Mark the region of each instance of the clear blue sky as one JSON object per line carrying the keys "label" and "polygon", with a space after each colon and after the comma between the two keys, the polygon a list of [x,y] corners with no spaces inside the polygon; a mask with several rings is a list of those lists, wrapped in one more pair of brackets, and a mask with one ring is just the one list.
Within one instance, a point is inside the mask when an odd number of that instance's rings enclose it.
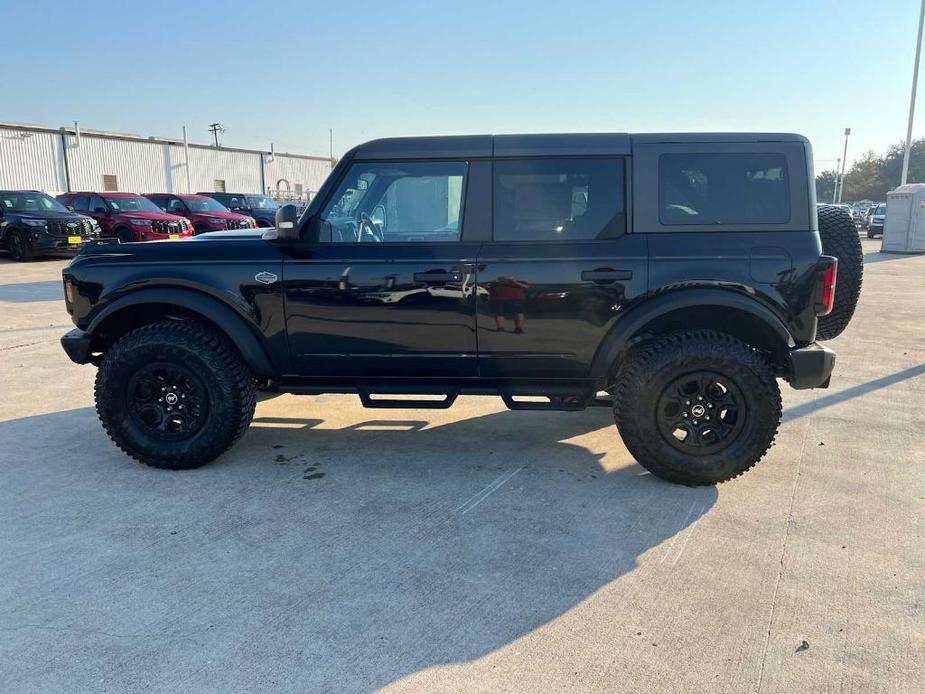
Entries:
{"label": "clear blue sky", "polygon": [[[335,155],[366,139],[396,135],[506,132],[759,130],[800,132],[814,143],[817,171],[832,167],[841,152],[843,129],[852,126],[849,162],[868,148],[879,152],[904,138],[919,4],[917,0],[785,0],[762,2],[715,0],[663,2],[458,0],[454,2],[344,1],[116,2],[105,0],[78,3],[0,0],[4,18],[0,120],[61,125],[77,120],[87,127],[151,135],[177,135],[186,123],[193,141],[208,141],[207,124],[216,120],[227,126],[226,145],[318,154],[328,152],[328,128],[333,126]],[[920,103],[915,135],[925,135],[925,103]]]}

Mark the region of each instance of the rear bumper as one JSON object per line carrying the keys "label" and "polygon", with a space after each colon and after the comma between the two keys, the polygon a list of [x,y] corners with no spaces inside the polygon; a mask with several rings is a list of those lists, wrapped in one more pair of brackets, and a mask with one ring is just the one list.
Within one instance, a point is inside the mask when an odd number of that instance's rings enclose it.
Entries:
{"label": "rear bumper", "polygon": [[790,350],[790,357],[791,370],[789,376],[790,385],[795,389],[827,388],[834,368],[836,355],[833,351],[817,343],[813,343],[807,347]]}
{"label": "rear bumper", "polygon": [[91,339],[90,335],[79,329],[75,328],[70,331],[61,337],[61,344],[68,357],[74,362],[78,364],[83,364],[90,363],[92,359],[90,348],[91,343]]}

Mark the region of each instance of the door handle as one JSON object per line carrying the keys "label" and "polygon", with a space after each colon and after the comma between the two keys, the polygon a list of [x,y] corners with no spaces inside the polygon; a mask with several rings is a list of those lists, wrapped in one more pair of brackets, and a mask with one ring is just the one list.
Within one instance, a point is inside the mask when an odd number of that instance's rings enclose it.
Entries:
{"label": "door handle", "polygon": [[607,284],[622,280],[628,280],[632,279],[633,275],[632,271],[626,270],[615,270],[611,268],[598,268],[598,269],[581,272],[581,280],[602,284]]}
{"label": "door handle", "polygon": [[425,272],[417,272],[412,275],[415,282],[430,283],[462,282],[464,274],[460,271],[453,271],[449,272],[443,271],[427,271]]}

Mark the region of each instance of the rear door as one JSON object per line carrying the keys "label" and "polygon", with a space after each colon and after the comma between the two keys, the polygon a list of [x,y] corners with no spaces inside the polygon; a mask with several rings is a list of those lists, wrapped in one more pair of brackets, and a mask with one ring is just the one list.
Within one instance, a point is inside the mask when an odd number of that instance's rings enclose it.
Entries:
{"label": "rear door", "polygon": [[477,325],[480,375],[484,377],[526,377],[579,378],[588,376],[595,352],[621,311],[647,289],[647,248],[645,236],[628,234],[627,157],[558,157],[496,158],[493,169],[493,240],[483,246],[478,259],[478,298]]}
{"label": "rear door", "polygon": [[[470,240],[478,215],[468,222],[464,200],[472,178],[470,162],[458,160],[391,162],[354,162],[317,216],[308,222],[304,241],[290,249],[284,272],[288,332],[293,362],[298,373],[306,376],[375,377],[398,376],[429,377],[474,376],[477,372],[474,295],[475,289],[475,259],[479,242]],[[487,183],[488,162],[481,162],[482,179]]]}

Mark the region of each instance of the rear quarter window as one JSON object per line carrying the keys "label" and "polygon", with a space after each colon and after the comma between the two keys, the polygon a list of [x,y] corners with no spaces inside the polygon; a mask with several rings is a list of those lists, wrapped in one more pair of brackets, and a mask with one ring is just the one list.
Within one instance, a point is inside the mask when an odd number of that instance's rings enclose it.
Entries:
{"label": "rear quarter window", "polygon": [[791,218],[789,173],[786,154],[766,152],[745,153],[681,153],[660,155],[658,163],[659,198],[659,222],[664,225],[692,225],[787,224]]}

